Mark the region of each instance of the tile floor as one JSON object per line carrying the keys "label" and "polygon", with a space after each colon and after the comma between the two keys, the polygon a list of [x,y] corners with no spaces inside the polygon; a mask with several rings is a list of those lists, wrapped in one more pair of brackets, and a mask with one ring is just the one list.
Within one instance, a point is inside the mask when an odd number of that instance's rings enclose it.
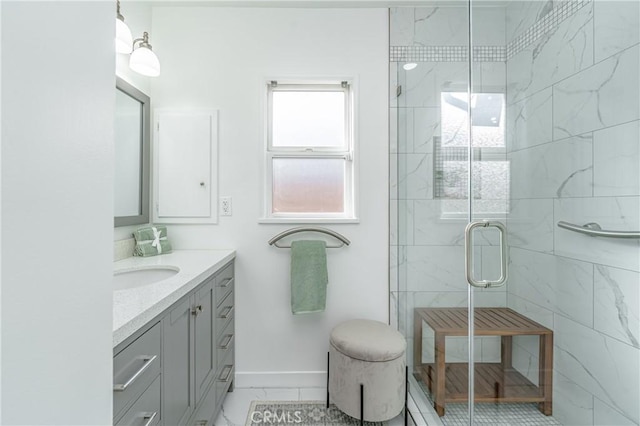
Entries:
{"label": "tile floor", "polygon": [[[536,403],[475,403],[475,411],[474,424],[480,425],[503,426],[524,426],[531,425],[542,426],[546,425],[555,426],[561,426],[563,425],[551,416],[546,416],[539,411]],[[445,416],[439,418],[438,423],[432,422],[430,424],[441,424],[445,426],[464,426],[468,424],[468,403],[447,403],[445,409]],[[433,399],[424,382],[420,379],[419,384],[427,399],[430,407],[433,407]],[[430,410],[434,416],[436,411]]]}
{"label": "tile floor", "polygon": [[[233,392],[227,394],[223,407],[213,426],[244,426],[247,418],[249,407],[252,401],[257,400],[273,401],[286,400],[326,400],[326,388],[235,388]],[[389,421],[389,426],[404,426],[404,418],[402,415]]]}

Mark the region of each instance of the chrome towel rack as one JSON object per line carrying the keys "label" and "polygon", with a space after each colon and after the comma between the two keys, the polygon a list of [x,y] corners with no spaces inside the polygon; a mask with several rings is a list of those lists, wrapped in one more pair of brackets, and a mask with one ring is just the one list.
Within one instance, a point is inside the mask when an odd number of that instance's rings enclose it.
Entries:
{"label": "chrome towel rack", "polygon": [[625,231],[607,230],[603,230],[599,224],[594,222],[588,223],[582,226],[563,221],[559,221],[557,224],[558,227],[591,236],[596,236],[614,238],[640,238],[640,231]]}
{"label": "chrome towel rack", "polygon": [[327,248],[338,248],[342,247],[346,245],[350,245],[350,240],[340,234],[336,232],[326,228],[316,227],[296,227],[284,231],[275,236],[268,241],[268,244],[280,248],[291,248],[291,245],[284,245],[278,244],[278,241],[286,237],[297,233],[306,232],[316,232],[326,234],[331,236],[335,238],[340,241],[340,245],[327,245]]}

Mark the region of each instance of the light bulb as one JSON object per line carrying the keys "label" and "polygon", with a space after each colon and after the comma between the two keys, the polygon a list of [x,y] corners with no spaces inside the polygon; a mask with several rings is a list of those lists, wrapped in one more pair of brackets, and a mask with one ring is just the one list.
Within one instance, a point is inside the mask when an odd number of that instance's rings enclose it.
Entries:
{"label": "light bulb", "polygon": [[116,37],[115,41],[116,51],[118,53],[128,54],[131,53],[133,41],[132,33],[128,26],[122,19],[116,18]]}
{"label": "light bulb", "polygon": [[158,58],[152,50],[146,47],[138,47],[131,53],[129,65],[132,70],[142,75],[154,77],[160,75],[160,64]]}

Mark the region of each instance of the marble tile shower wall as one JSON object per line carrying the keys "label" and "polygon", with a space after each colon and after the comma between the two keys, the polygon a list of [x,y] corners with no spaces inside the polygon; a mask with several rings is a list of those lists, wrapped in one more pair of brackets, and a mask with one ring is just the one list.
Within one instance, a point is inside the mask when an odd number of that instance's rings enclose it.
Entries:
{"label": "marble tile shower wall", "polygon": [[[589,237],[557,228],[556,223],[561,220],[579,224],[598,222],[604,229],[637,230],[640,226],[640,70],[639,45],[640,3],[636,1],[596,1],[582,1],[562,22],[546,24],[519,52],[509,56],[506,65],[507,87],[507,146],[511,172],[511,201],[508,219],[511,276],[507,286],[507,305],[554,330],[554,416],[564,424],[626,425],[639,423],[640,377],[640,241]],[[508,44],[555,12],[562,2],[510,2],[506,9],[506,31]],[[514,351],[516,366],[536,383],[537,347],[536,339],[518,338]]]}
{"label": "marble tile shower wall", "polygon": [[[587,237],[555,227],[559,219],[576,223],[598,222],[606,229],[635,230],[640,227],[640,53],[640,5],[637,1],[574,0],[561,2],[541,1],[511,1],[504,7],[474,8],[474,41],[493,55],[473,63],[474,86],[490,91],[507,90],[507,158],[511,167],[508,224],[511,275],[505,291],[478,291],[476,306],[508,306],[555,330],[554,416],[565,424],[623,425],[639,423],[640,350],[640,241]],[[467,86],[467,62],[467,8],[446,7],[394,8],[391,12],[391,177],[391,212],[392,316],[412,347],[412,309],[417,306],[466,306],[466,285],[463,275],[463,224],[441,219],[442,201],[433,196],[433,136],[440,136],[440,89]],[[533,382],[537,382],[537,341],[523,337],[516,340],[514,362]],[[499,360],[497,340],[477,340],[477,360]],[[494,269],[495,247],[487,244],[475,251],[479,269]],[[465,361],[465,342],[448,343],[447,360]],[[403,61],[420,61],[416,69],[406,72],[399,67]],[[430,359],[430,344],[425,341],[423,359]],[[396,86],[402,86],[402,93],[397,97]]]}
{"label": "marble tile shower wall", "polygon": [[[390,97],[391,149],[390,162],[392,179],[391,184],[391,317],[398,322],[398,327],[408,339],[409,348],[413,347],[413,307],[467,307],[467,286],[464,274],[464,229],[466,225],[467,200],[454,200],[461,215],[459,219],[444,219],[442,214],[453,202],[434,197],[434,137],[441,137],[441,92],[447,90],[466,91],[468,84],[468,25],[468,12],[466,6],[391,8]],[[478,43],[473,49],[475,86],[488,91],[505,92],[505,8],[481,8],[473,34]],[[475,252],[477,276],[496,270],[497,249],[489,240]],[[491,337],[477,338],[477,361],[499,361],[499,339]],[[452,362],[465,362],[468,350],[466,338],[448,338],[446,358]],[[504,289],[478,292],[475,303],[479,306],[506,306],[507,296]],[[433,337],[424,333],[423,358],[425,362],[433,359]],[[401,65],[405,62],[419,62],[415,69],[406,72]],[[407,350],[409,365],[413,364],[413,351]],[[398,96],[397,86],[402,90]]]}

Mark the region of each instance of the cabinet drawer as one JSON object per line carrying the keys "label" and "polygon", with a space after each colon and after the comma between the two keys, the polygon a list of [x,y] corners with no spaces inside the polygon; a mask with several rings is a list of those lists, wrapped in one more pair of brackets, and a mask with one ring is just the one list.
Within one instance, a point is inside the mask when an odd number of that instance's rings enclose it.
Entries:
{"label": "cabinet drawer", "polygon": [[161,367],[160,344],[160,325],[156,324],[115,356],[114,361],[113,412],[115,417],[143,392],[160,372]]}
{"label": "cabinet drawer", "polygon": [[227,296],[224,300],[216,309],[215,332],[216,340],[221,337],[223,331],[234,316],[234,295],[233,291],[227,295]]}
{"label": "cabinet drawer", "polygon": [[217,361],[217,368],[218,370],[224,366],[223,363],[227,361],[228,354],[234,352],[235,338],[234,327],[234,323],[233,318],[227,325],[218,338],[216,345],[217,355],[216,357]]}
{"label": "cabinet drawer", "polygon": [[218,372],[214,383],[216,395],[216,406],[220,406],[223,402],[227,392],[229,389],[234,379],[235,367],[233,363],[233,359],[231,357],[226,360],[225,364],[221,367]]}
{"label": "cabinet drawer", "polygon": [[160,423],[160,377],[158,376],[154,381],[116,424],[116,426],[152,426]]}
{"label": "cabinet drawer", "polygon": [[234,266],[232,262],[231,264],[226,267],[216,276],[215,293],[215,297],[217,302],[217,306],[221,305],[220,304],[232,290],[234,285]]}

